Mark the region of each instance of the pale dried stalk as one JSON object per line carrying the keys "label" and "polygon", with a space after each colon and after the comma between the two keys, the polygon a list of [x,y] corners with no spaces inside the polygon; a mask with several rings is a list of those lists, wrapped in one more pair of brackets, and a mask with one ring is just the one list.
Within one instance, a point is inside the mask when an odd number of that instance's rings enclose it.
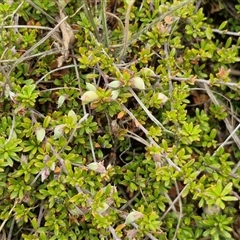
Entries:
{"label": "pale dried stalk", "polygon": [[129,27],[130,13],[132,8],[135,1],[136,0],[130,0],[128,4],[128,5],[126,13],[125,24],[123,34],[123,47],[119,57],[120,62],[121,60],[125,55],[127,47],[127,45],[129,37]]}

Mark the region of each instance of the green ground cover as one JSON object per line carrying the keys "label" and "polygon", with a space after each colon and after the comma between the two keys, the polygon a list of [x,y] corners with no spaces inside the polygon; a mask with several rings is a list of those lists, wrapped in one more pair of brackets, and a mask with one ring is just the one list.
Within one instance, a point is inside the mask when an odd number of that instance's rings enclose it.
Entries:
{"label": "green ground cover", "polygon": [[121,0],[115,1],[99,0],[29,0],[21,1],[4,0],[0,5],[0,239],[48,240],[59,239],[106,239],[213,240],[240,239],[240,214],[239,207],[240,183],[240,142],[239,133],[240,121],[239,88],[240,4],[239,0],[232,1],[154,0]]}

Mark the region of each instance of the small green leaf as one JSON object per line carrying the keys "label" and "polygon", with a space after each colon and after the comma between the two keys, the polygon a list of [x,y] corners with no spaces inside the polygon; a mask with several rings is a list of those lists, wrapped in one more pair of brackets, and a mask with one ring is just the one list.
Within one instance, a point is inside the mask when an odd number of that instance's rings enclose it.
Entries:
{"label": "small green leaf", "polygon": [[225,44],[225,48],[229,48],[232,44],[232,37],[229,37],[226,42]]}
{"label": "small green leaf", "polygon": [[13,191],[10,195],[10,199],[13,199],[17,197],[19,193],[17,191]]}
{"label": "small green leaf", "polygon": [[238,198],[234,196],[225,196],[220,198],[224,201],[238,201]]}
{"label": "small green leaf", "polygon": [[183,198],[187,196],[190,190],[190,185],[187,185],[184,189],[182,193],[182,196]]}
{"label": "small green leaf", "polygon": [[66,6],[68,1],[64,0],[58,0],[58,2],[62,9],[64,9]]}
{"label": "small green leaf", "polygon": [[212,33],[212,29],[211,28],[207,28],[205,31],[207,39],[211,40],[209,39],[211,39],[213,34]]}
{"label": "small green leaf", "polygon": [[68,173],[68,176],[72,176],[73,175],[72,166],[71,162],[70,161],[66,159],[64,162],[66,169]]}
{"label": "small green leaf", "polygon": [[[98,77],[99,75],[95,73],[90,73],[86,75],[86,78],[89,79],[94,79]],[[89,90],[90,90],[90,89],[89,88]]]}
{"label": "small green leaf", "polygon": [[220,30],[224,29],[228,22],[229,21],[224,21],[224,23],[223,21],[219,27],[219,31]]}
{"label": "small green leaf", "polygon": [[216,201],[216,205],[220,207],[221,209],[225,209],[225,203],[219,198],[217,198]]}
{"label": "small green leaf", "polygon": [[96,211],[100,214],[104,213],[109,207],[110,206],[106,203],[103,203],[103,206],[102,207],[98,207]]}
{"label": "small green leaf", "polygon": [[34,230],[37,230],[39,228],[37,218],[34,217],[31,221],[31,225],[32,224]]}
{"label": "small green leaf", "polygon": [[224,188],[221,193],[222,196],[225,196],[231,192],[232,188],[232,184],[233,185],[231,182],[227,184]]}
{"label": "small green leaf", "polygon": [[50,116],[46,116],[44,119],[43,124],[43,128],[47,129],[46,128],[50,125],[49,124],[51,121],[51,117]]}
{"label": "small green leaf", "polygon": [[222,192],[222,183],[219,179],[217,182],[216,189],[215,187],[214,192],[218,195],[220,195]]}
{"label": "small green leaf", "polygon": [[67,116],[72,118],[72,123],[75,124],[77,123],[77,116],[73,110],[70,110],[68,114],[69,115]]}
{"label": "small green leaf", "polygon": [[128,5],[132,5],[133,4],[135,0],[126,0],[126,4]]}
{"label": "small green leaf", "polygon": [[215,138],[217,134],[217,130],[216,129],[212,129],[210,133],[210,136],[213,140]]}

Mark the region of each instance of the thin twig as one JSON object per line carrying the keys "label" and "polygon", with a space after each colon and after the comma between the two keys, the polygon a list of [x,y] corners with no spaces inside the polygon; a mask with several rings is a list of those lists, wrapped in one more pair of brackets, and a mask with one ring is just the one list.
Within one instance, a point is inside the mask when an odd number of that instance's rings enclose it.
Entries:
{"label": "thin twig", "polygon": [[53,29],[49,27],[40,26],[30,25],[12,25],[8,26],[9,25],[1,27],[4,29],[20,28],[36,29],[51,31]]}
{"label": "thin twig", "polygon": [[41,225],[41,222],[44,215],[44,201],[41,201],[39,212],[37,221],[38,223],[38,227],[42,226]]}
{"label": "thin twig", "polygon": [[114,240],[121,240],[117,235],[113,227],[111,226],[110,225],[109,230],[111,233]]}
{"label": "thin twig", "polygon": [[[191,78],[184,78],[171,76],[171,78],[170,76],[171,80],[179,81],[182,82],[182,81],[186,82],[184,81],[189,82],[187,81],[192,82],[202,83],[205,84],[209,85],[213,84],[209,81],[211,80],[201,79],[195,79],[194,77],[193,81]],[[223,82],[220,81],[215,83],[216,85],[218,84],[227,86],[232,87],[240,88],[239,84],[237,83],[227,82]]]}
{"label": "thin twig", "polygon": [[[81,82],[79,73],[78,66],[77,62],[75,58],[73,58],[73,64],[75,71],[76,76],[78,80],[78,85],[80,93],[81,95],[83,92],[81,88]],[[88,134],[91,150],[94,162],[96,162],[96,157],[93,144],[92,138],[91,134]],[[87,112],[86,107],[87,106],[82,103],[82,107],[84,115],[84,116],[89,115]],[[74,57],[74,52],[72,48],[71,52]]]}
{"label": "thin twig", "polygon": [[151,120],[157,125],[163,129],[163,131],[164,131],[172,135],[174,135],[174,133],[168,130],[156,119],[146,107],[138,97],[132,89],[133,88],[129,88],[129,90],[135,99],[143,109]]}
{"label": "thin twig", "polygon": [[[240,148],[240,140],[237,134],[236,133],[239,128],[240,128],[240,123],[233,131],[233,126],[232,126],[227,118],[226,118],[223,120],[230,134],[226,140],[221,144],[215,152],[214,155],[218,152],[217,151],[219,148],[224,146],[225,142],[227,142],[230,138],[234,138],[233,139],[238,148],[239,150]],[[213,103],[217,105],[220,105],[218,101],[210,89],[207,84],[204,84],[204,86],[208,94],[208,95]],[[238,169],[240,166],[240,160],[232,170],[231,174],[235,174],[235,173]]]}
{"label": "thin twig", "polygon": [[36,82],[36,86],[37,85],[41,82],[49,75],[57,71],[61,71],[60,70],[71,68],[76,66],[72,64],[72,65],[63,66],[58,68],[56,68],[48,72]]}
{"label": "thin twig", "polygon": [[[177,234],[180,227],[181,221],[183,216],[182,211],[182,201],[180,196],[178,203],[179,201],[179,216],[177,225],[175,231],[174,235],[173,240],[177,239]],[[175,179],[174,183],[176,191],[178,195],[180,194],[178,185]]]}
{"label": "thin twig", "polygon": [[38,179],[41,175],[42,173],[42,169],[35,177],[31,183],[30,182],[30,186],[33,186]]}
{"label": "thin twig", "polygon": [[239,161],[232,170],[231,174],[235,174],[238,169],[240,166],[240,161]]}
{"label": "thin twig", "polygon": [[[81,95],[83,92],[81,86],[81,82],[79,72],[79,65],[78,65],[75,57],[71,58],[73,59],[73,63],[75,72],[78,82],[78,87]],[[82,106],[84,111],[84,115],[87,114],[85,105],[83,103]],[[72,48],[71,51],[72,56],[74,56],[74,51]]]}
{"label": "thin twig", "polygon": [[165,192],[164,191],[164,196],[165,196],[169,203],[170,206],[171,204],[173,211],[177,212],[177,211],[174,204],[173,204],[171,199],[169,195]]}
{"label": "thin twig", "polygon": [[131,205],[134,200],[139,196],[140,192],[137,192],[131,199],[127,201],[128,202],[124,204],[119,210],[121,211],[125,210],[128,206],[132,207],[132,205]]}
{"label": "thin twig", "polygon": [[220,148],[224,147],[229,140],[229,139],[233,137],[234,133],[235,135],[237,131],[240,127],[240,124],[238,124],[238,125],[230,134],[225,140],[225,141],[221,143],[221,145],[215,150],[215,154]]}
{"label": "thin twig", "polygon": [[13,206],[8,213],[8,216],[5,218],[0,227],[0,232],[1,232],[6,223],[9,219],[11,214],[13,211],[15,207],[18,202],[19,201],[15,199],[15,201],[13,205]]}
{"label": "thin twig", "polygon": [[138,135],[128,130],[127,131],[129,134],[124,135],[130,138],[132,138],[138,141],[139,142],[140,142],[145,145],[148,146],[149,144],[149,143]]}
{"label": "thin twig", "polygon": [[[174,205],[179,199],[182,195],[184,191],[185,191],[188,186],[189,188],[189,184],[187,184],[178,195],[171,204],[165,212],[161,217],[160,220],[162,221],[170,211],[172,209],[174,209]],[[197,178],[197,177],[201,172],[202,171],[198,171],[196,178]]]}
{"label": "thin twig", "polygon": [[38,91],[40,92],[40,93],[52,91],[61,90],[66,89],[71,90],[75,90],[79,91],[79,88],[73,87],[57,87],[55,88],[51,88]]}
{"label": "thin twig", "polygon": [[[23,61],[33,58],[40,56],[41,56],[41,58],[46,56],[49,55],[50,55],[64,51],[68,51],[67,50],[61,49],[62,50],[58,49],[52,49],[47,51],[46,51],[31,55],[25,57],[21,60]],[[17,60],[15,59],[7,59],[5,60],[0,60],[0,63],[9,63],[14,62]]]}
{"label": "thin twig", "polygon": [[15,221],[15,219],[13,218],[10,228],[8,235],[8,236],[7,240],[12,240],[12,235],[14,227]]}
{"label": "thin twig", "polygon": [[[240,37],[240,33],[239,32],[235,32],[224,30],[212,29],[213,32],[224,35],[229,35],[237,37]],[[206,29],[208,28],[202,27],[205,31]]]}

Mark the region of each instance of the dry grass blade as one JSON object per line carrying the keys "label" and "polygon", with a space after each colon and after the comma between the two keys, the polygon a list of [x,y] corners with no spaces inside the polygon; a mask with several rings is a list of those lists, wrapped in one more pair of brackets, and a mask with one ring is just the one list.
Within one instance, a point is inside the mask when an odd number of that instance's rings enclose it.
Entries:
{"label": "dry grass blade", "polygon": [[[69,55],[69,49],[74,42],[75,40],[74,32],[73,31],[69,24],[65,21],[61,21],[63,22],[60,25],[60,29],[62,33],[62,39],[63,49],[68,50],[63,52],[62,51],[62,56],[58,57],[57,62],[58,60],[58,67],[61,67],[66,60],[68,59]],[[60,17],[59,21],[63,20],[62,19],[66,18],[66,16],[63,9],[59,3],[59,13]]]}

